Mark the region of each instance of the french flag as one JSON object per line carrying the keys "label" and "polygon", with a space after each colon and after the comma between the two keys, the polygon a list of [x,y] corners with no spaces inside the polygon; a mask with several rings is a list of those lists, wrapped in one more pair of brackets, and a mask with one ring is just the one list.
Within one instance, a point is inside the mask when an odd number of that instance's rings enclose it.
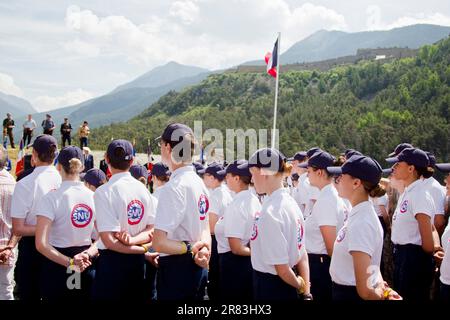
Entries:
{"label": "french flag", "polygon": [[276,79],[277,75],[277,69],[278,49],[278,39],[277,39],[274,45],[274,47],[272,52],[273,53],[269,52],[265,55],[265,60],[267,67],[267,73]]}

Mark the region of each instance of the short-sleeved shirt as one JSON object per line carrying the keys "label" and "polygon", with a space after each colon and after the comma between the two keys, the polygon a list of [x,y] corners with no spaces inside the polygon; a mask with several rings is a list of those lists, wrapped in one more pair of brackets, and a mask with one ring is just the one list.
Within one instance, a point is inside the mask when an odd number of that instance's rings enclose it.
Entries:
{"label": "short-sleeved shirt", "polygon": [[344,204],[333,184],[329,184],[322,189],[314,206],[311,215],[305,219],[305,227],[308,232],[307,233],[305,241],[306,249],[308,253],[317,254],[327,254],[326,246],[321,232],[320,227],[325,226],[332,226],[336,227],[336,233],[342,227],[344,219]]}
{"label": "short-sleeved shirt", "polygon": [[222,183],[220,186],[212,190],[210,190],[210,204],[209,213],[213,213],[215,214],[220,218],[224,213],[226,207],[230,204],[233,199],[229,189],[226,185]]}
{"label": "short-sleeved shirt", "polygon": [[[94,200],[96,211],[97,232],[121,232],[126,231],[132,236],[136,236],[150,225],[154,225],[155,215],[155,201],[146,187],[140,182],[132,177],[128,171],[122,173],[114,174],[108,182],[97,189],[94,194]],[[99,242],[98,249],[106,249],[103,243]]]}
{"label": "short-sleeved shirt", "polygon": [[23,126],[25,127],[23,128],[31,129],[35,129],[37,126],[35,120],[31,119],[33,120],[28,121],[28,120],[24,122]]}
{"label": "short-sleeved shirt", "polygon": [[15,124],[14,120],[12,119],[10,119],[6,118],[5,120],[4,118],[3,124],[3,128],[7,130],[7,132],[11,132],[12,130],[12,128],[8,128],[8,126],[14,126]]}
{"label": "short-sleeved shirt", "polygon": [[375,211],[379,217],[382,217],[383,215],[382,210],[381,212],[380,206],[384,206],[387,212],[388,208],[388,205],[389,199],[387,194],[383,195],[383,196],[375,198],[369,198],[369,199],[372,203],[374,207]]}
{"label": "short-sleeved shirt", "polygon": [[209,223],[208,214],[210,207],[209,193],[203,182],[198,176],[192,166],[185,166],[175,170],[172,174],[170,180],[165,185],[159,196],[158,204],[155,223],[155,229],[167,232],[167,238],[171,240],[195,242],[200,241],[202,236],[203,231],[208,229]]}
{"label": "short-sleeved shirt", "polygon": [[436,212],[435,210],[434,215],[444,215],[445,213],[445,204],[446,192],[446,188],[439,183],[435,178],[431,177],[427,179],[424,179],[424,185],[426,189],[430,195],[433,200],[435,206]]}
{"label": "short-sleeved shirt", "polygon": [[217,242],[218,253],[225,253],[231,251],[228,238],[238,238],[244,246],[248,246],[250,241],[254,219],[257,213],[258,215],[261,210],[261,206],[257,197],[249,190],[245,190],[238,193],[230,204],[225,208],[225,212],[219,219],[215,226],[215,235]]}
{"label": "short-sleeved shirt", "polygon": [[391,239],[393,243],[399,245],[412,244],[421,246],[422,242],[418,222],[415,217],[419,213],[424,214],[430,217],[432,224],[433,222],[435,209],[433,200],[424,185],[423,180],[418,179],[407,187],[405,189],[403,193],[400,197],[392,219],[392,228]]}
{"label": "short-sleeved shirt", "polygon": [[356,282],[353,259],[351,252],[362,252],[367,254],[371,257],[371,261],[370,265],[375,267],[373,271],[377,271],[376,276],[370,278],[372,287],[379,283],[379,268],[381,259],[383,244],[383,230],[380,222],[372,204],[367,200],[353,207],[345,224],[339,231],[335,242],[330,267],[330,274],[333,282],[342,285],[351,286],[355,286]]}
{"label": "short-sleeved shirt", "polygon": [[251,262],[254,270],[265,273],[277,275],[275,265],[280,265],[287,264],[291,267],[294,267],[306,252],[305,247],[305,234],[304,219],[300,209],[295,201],[289,194],[288,189],[280,188],[267,197],[263,203],[260,215],[256,215],[250,240],[251,252]]}
{"label": "short-sleeved shirt", "polygon": [[440,281],[446,285],[450,285],[450,223],[449,223],[446,228],[442,236],[441,240],[442,246],[443,248],[445,253],[444,258],[441,264],[440,271]]}
{"label": "short-sleeved shirt", "polygon": [[85,187],[82,182],[67,181],[63,181],[59,189],[47,193],[38,203],[34,210],[35,216],[42,216],[46,217],[52,221],[48,240],[50,245],[59,248],[64,248],[89,245],[91,244],[91,238],[94,228],[95,215],[94,196],[94,192]]}
{"label": "short-sleeved shirt", "polygon": [[25,224],[30,225],[36,225],[36,217],[34,211],[34,209],[40,199],[50,191],[58,189],[61,183],[61,177],[54,166],[40,166],[35,168],[31,174],[22,179],[17,183],[13,194],[11,208],[11,216],[14,218],[20,218],[25,219]]}

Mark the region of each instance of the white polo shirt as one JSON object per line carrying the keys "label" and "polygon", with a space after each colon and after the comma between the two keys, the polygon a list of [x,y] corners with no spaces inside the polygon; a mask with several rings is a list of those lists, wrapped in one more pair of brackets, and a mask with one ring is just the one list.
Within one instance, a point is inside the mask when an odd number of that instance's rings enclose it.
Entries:
{"label": "white polo shirt", "polygon": [[224,213],[226,207],[232,202],[233,198],[228,187],[223,183],[220,186],[214,189],[210,190],[210,198],[209,196],[210,204],[209,213],[213,213],[215,214],[220,218]]}
{"label": "white polo shirt", "polygon": [[305,234],[304,219],[300,209],[295,201],[289,194],[288,189],[280,188],[267,197],[262,206],[261,214],[256,216],[254,221],[250,245],[251,245],[251,261],[254,270],[266,273],[277,275],[275,265],[287,264],[291,267],[295,266],[303,255],[306,254],[305,245]]}
{"label": "white polo shirt", "polygon": [[202,180],[196,173],[192,166],[186,166],[177,169],[173,172],[169,181],[165,186],[160,195],[159,198],[155,223],[155,228],[167,232],[167,236],[169,240],[196,242],[201,240],[202,231],[208,228],[209,224],[208,214],[210,207],[209,193]]}
{"label": "white polo shirt", "polygon": [[94,198],[94,192],[85,187],[83,182],[63,181],[59,189],[49,192],[39,201],[34,211],[35,216],[43,216],[49,218],[52,222],[49,234],[49,244],[58,248],[65,248],[69,247],[91,245],[91,238],[94,228],[95,215]]}
{"label": "white polo shirt", "polygon": [[[124,231],[128,232],[131,236],[135,236],[141,232],[149,225],[153,225],[155,218],[155,210],[156,204],[154,199],[146,187],[140,182],[132,177],[129,172],[126,172],[113,175],[108,182],[97,189],[94,194],[94,200],[96,211],[96,219],[98,232],[120,232]],[[98,249],[107,249],[99,240]]]}
{"label": "white polo shirt", "polygon": [[430,195],[433,200],[435,207],[436,211],[435,209],[434,215],[444,215],[445,213],[445,205],[446,191],[446,187],[442,186],[435,178],[431,177],[423,180],[424,184],[424,186]]}
{"label": "white polo shirt", "polygon": [[380,206],[384,206],[387,212],[388,208],[388,202],[389,200],[387,194],[383,195],[383,196],[375,198],[370,197],[369,200],[373,205],[375,210],[375,211],[379,217],[381,217],[383,216]]}
{"label": "white polo shirt", "polygon": [[443,248],[445,253],[444,258],[441,264],[440,271],[440,280],[443,284],[448,285],[450,285],[450,223],[449,223],[446,228],[442,236],[441,240],[442,246]]}
{"label": "white polo shirt", "polygon": [[369,277],[372,286],[374,286],[380,281],[379,274],[379,268],[382,254],[383,242],[383,232],[381,224],[372,205],[368,200],[355,206],[350,213],[347,221],[339,231],[335,242],[330,267],[330,274],[333,282],[341,285],[356,286],[355,271],[351,252],[355,251],[367,253],[371,258],[371,266],[375,266],[376,276]]}
{"label": "white polo shirt", "polygon": [[218,221],[215,226],[215,235],[217,242],[218,253],[225,253],[231,251],[228,238],[237,238],[241,240],[242,245],[248,246],[251,237],[253,224],[255,215],[261,211],[261,206],[257,197],[249,190],[245,190],[236,194],[235,198],[233,200],[225,209],[223,216]]}
{"label": "white polo shirt", "polygon": [[305,219],[305,227],[307,231],[305,242],[307,252],[313,254],[327,254],[326,246],[321,232],[320,227],[325,226],[332,226],[336,227],[336,234],[343,225],[344,217],[344,204],[333,184],[329,184],[320,191],[318,199],[313,208],[310,216]]}
{"label": "white polo shirt", "polygon": [[152,195],[154,198],[158,200],[159,199],[159,195],[160,195],[165,186],[166,185],[162,185],[162,186],[157,187],[154,191]]}
{"label": "white polo shirt", "polygon": [[416,220],[415,216],[419,213],[425,214],[430,217],[432,225],[433,223],[435,209],[433,201],[425,187],[423,180],[418,179],[407,187],[405,189],[403,193],[400,197],[392,219],[392,228],[391,239],[394,244],[403,245],[407,244],[422,245],[422,241],[417,220]]}
{"label": "white polo shirt", "polygon": [[50,191],[58,189],[61,183],[61,176],[53,165],[45,166],[36,167],[32,173],[19,181],[16,185],[11,202],[11,217],[25,219],[25,224],[30,225],[36,225],[36,217],[34,211],[34,209],[40,199]]}

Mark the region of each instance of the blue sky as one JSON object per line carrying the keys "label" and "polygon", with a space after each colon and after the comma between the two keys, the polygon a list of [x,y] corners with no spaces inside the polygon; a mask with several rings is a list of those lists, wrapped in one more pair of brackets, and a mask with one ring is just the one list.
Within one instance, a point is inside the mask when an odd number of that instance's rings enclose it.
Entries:
{"label": "blue sky", "polygon": [[70,105],[108,92],[159,65],[172,61],[214,69],[226,68],[248,60],[259,59],[271,48],[277,32],[282,31],[282,50],[320,29],[349,31],[380,30],[418,23],[431,23],[450,26],[450,1],[440,0],[408,0],[391,1],[343,0],[338,1],[324,0],[297,1],[293,0],[189,0],[165,1],[126,0],[53,1],[47,0],[0,0],[0,91],[25,98],[42,111]]}

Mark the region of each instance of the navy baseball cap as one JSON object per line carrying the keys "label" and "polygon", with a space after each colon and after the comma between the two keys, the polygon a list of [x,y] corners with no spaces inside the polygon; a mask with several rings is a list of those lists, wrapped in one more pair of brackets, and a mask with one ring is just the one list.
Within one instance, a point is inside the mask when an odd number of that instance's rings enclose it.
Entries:
{"label": "navy baseball cap", "polygon": [[131,175],[136,179],[143,177],[146,179],[148,178],[148,172],[147,168],[141,165],[137,164],[133,165],[132,165],[129,170]]}
{"label": "navy baseball cap", "polygon": [[42,135],[37,136],[32,144],[28,145],[31,147],[39,154],[43,153],[48,151],[50,147],[55,146],[57,149],[57,141],[53,136],[45,134],[40,134]]}
{"label": "navy baseball cap", "polygon": [[225,175],[229,173],[232,174],[239,176],[245,176],[250,177],[252,176],[249,169],[248,162],[245,160],[235,160],[227,166],[225,170],[220,171],[219,174],[221,174]]}
{"label": "navy baseball cap", "polygon": [[202,174],[198,171],[201,171],[205,169],[205,168],[201,163],[197,162],[193,162],[192,164],[194,167],[197,174]]}
{"label": "navy baseball cap", "polygon": [[450,172],[450,163],[439,163],[435,165],[440,171],[448,173]]}
{"label": "navy baseball cap", "polygon": [[[114,140],[108,145],[107,152],[107,156],[108,156],[110,160],[121,161],[129,161],[133,159],[133,147],[131,143],[129,141],[121,139],[116,139],[118,140]],[[123,149],[124,153],[121,157],[115,154],[117,149]]]}
{"label": "navy baseball cap", "polygon": [[304,151],[299,151],[301,152],[297,152],[293,157],[287,159],[288,161],[292,161],[295,160],[300,161],[300,162],[305,160],[307,157],[307,153]]}
{"label": "navy baseball cap", "polygon": [[96,168],[92,168],[86,172],[83,178],[84,181],[97,188],[102,185],[107,181],[107,178],[105,174],[102,170]]}
{"label": "navy baseball cap", "polygon": [[420,149],[416,148],[407,148],[402,151],[397,156],[385,159],[389,163],[405,162],[411,165],[422,168],[427,168],[429,165],[429,160],[426,152]]}
{"label": "navy baseball cap", "polygon": [[152,175],[160,177],[163,176],[168,176],[171,174],[169,169],[166,165],[161,162],[154,164],[152,169],[151,172]]}
{"label": "navy baseball cap", "polygon": [[248,162],[248,166],[249,168],[253,167],[264,168],[270,171],[279,172],[283,172],[283,167],[282,165],[285,160],[286,162],[286,157],[279,151],[275,149],[269,148],[263,148],[256,151],[250,158]]}
{"label": "navy baseball cap", "polygon": [[388,157],[393,157],[399,155],[404,149],[409,148],[414,148],[412,144],[408,143],[399,143],[401,144],[397,145],[393,152],[388,155]]}
{"label": "navy baseball cap", "polygon": [[314,148],[310,148],[306,153],[308,158],[311,158],[316,152],[321,151],[321,148],[317,147],[312,147]]}
{"label": "navy baseball cap", "polygon": [[167,142],[176,142],[178,143],[182,141],[184,136],[188,134],[189,134],[193,136],[193,132],[191,128],[184,124],[178,123],[172,123],[167,126],[160,137],[156,138],[157,140],[161,139]]}
{"label": "navy baseball cap", "polygon": [[354,149],[347,149],[346,151],[345,149],[344,155],[346,159],[349,159],[351,156],[356,155],[363,155],[362,153]]}
{"label": "navy baseball cap", "polygon": [[372,183],[373,185],[377,185],[381,179],[382,173],[382,169],[377,161],[369,157],[361,155],[354,155],[345,162],[342,167],[328,167],[327,171],[335,175],[344,174],[348,174],[355,178]]}
{"label": "navy baseball cap", "polygon": [[216,179],[221,180],[222,180],[225,178],[225,174],[219,173],[220,172],[224,170],[224,166],[219,163],[215,162],[211,163],[204,169],[197,172],[200,174],[209,174],[213,175]]}
{"label": "navy baseball cap", "polygon": [[57,162],[59,163],[64,167],[69,167],[69,163],[71,159],[75,158],[80,160],[83,158],[83,154],[80,148],[76,146],[67,146],[60,151],[57,158]]}
{"label": "navy baseball cap", "polygon": [[430,152],[426,152],[427,155],[429,160],[429,165],[427,166],[434,168],[436,164],[436,159],[435,155]]}
{"label": "navy baseball cap", "polygon": [[385,168],[387,169],[382,169],[382,174],[388,176],[391,174],[392,174],[393,170],[392,168]]}
{"label": "navy baseball cap", "polygon": [[303,168],[312,167],[320,169],[325,169],[328,167],[333,166],[333,165],[335,161],[336,160],[334,156],[325,151],[321,150],[321,151],[316,152],[312,157],[308,159],[307,163],[302,163],[297,166]]}

